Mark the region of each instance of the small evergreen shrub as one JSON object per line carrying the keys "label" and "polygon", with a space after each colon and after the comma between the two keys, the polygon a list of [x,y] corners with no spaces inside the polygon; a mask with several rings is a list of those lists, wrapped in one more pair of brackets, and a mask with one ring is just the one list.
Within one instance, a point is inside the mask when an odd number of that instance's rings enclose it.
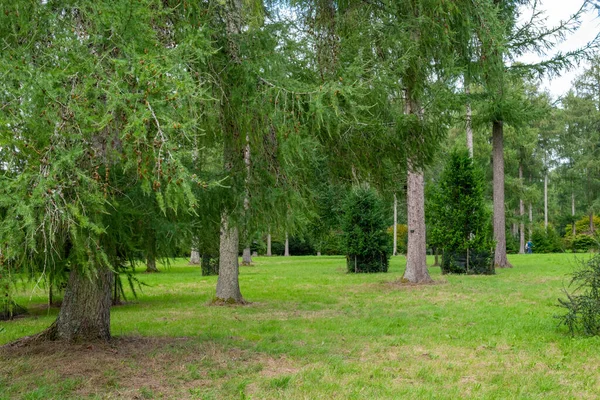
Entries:
{"label": "small evergreen shrub", "polygon": [[597,247],[598,243],[595,237],[587,234],[577,234],[572,241],[572,248],[575,253],[579,251],[583,252],[587,252]]}
{"label": "small evergreen shrub", "polygon": [[218,275],[219,269],[219,255],[213,256],[207,254],[203,254],[201,258],[201,270],[202,276],[209,276]]}
{"label": "small evergreen shrub", "polygon": [[600,334],[600,255],[596,254],[590,260],[580,263],[580,268],[573,274],[569,287],[574,286],[574,290],[570,294],[565,288],[566,299],[558,299],[560,307],[565,309],[567,313],[555,317],[560,320],[560,325],[564,325],[568,328],[570,333],[574,335],[579,332],[585,335],[592,336]]}
{"label": "small evergreen shrub", "polygon": [[442,249],[442,273],[485,274],[494,274],[490,218],[490,214],[485,205],[482,174],[476,169],[466,149],[453,151],[443,172],[438,187],[433,191],[429,209],[432,225],[430,233],[432,237],[431,242],[439,244]]}
{"label": "small evergreen shrub", "polygon": [[367,188],[356,188],[349,195],[345,203],[343,222],[343,242],[346,255],[348,272],[357,273],[387,272],[392,251],[391,237],[386,233],[387,225],[382,202],[374,190]]}

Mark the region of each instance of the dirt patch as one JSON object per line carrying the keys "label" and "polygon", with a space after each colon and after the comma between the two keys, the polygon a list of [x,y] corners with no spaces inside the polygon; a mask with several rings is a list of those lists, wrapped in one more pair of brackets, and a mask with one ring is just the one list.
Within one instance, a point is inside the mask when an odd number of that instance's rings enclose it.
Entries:
{"label": "dirt patch", "polygon": [[[125,337],[113,339],[110,343],[70,344],[55,342],[47,342],[21,347],[10,347],[0,348],[0,378],[18,386],[28,387],[29,390],[69,379],[78,383],[68,393],[76,397],[97,396],[104,398],[123,398],[127,399],[150,398],[197,398],[203,390],[212,390],[218,394],[222,385],[243,372],[247,378],[261,378],[294,373],[298,371],[291,361],[237,348],[227,348],[212,342],[204,342],[188,338],[160,338]],[[26,394],[17,392],[15,398]],[[227,398],[224,394],[216,398]]]}

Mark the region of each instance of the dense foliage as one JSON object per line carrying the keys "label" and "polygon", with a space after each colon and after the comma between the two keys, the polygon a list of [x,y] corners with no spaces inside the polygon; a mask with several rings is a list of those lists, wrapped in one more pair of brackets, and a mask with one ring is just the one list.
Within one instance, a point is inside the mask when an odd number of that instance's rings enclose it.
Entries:
{"label": "dense foliage", "polygon": [[442,264],[442,272],[447,273],[488,274],[494,273],[491,261],[492,251],[492,244],[490,238],[489,214],[484,202],[482,177],[466,150],[455,150],[450,155],[449,160],[441,176],[439,184],[435,191],[430,209],[432,225],[431,234],[435,243],[439,243],[443,251]]}
{"label": "dense foliage", "polygon": [[386,231],[388,225],[382,202],[374,189],[359,187],[351,191],[345,203],[343,222],[343,241],[346,255],[347,267],[348,272],[356,273],[387,272],[392,251],[391,238]]}

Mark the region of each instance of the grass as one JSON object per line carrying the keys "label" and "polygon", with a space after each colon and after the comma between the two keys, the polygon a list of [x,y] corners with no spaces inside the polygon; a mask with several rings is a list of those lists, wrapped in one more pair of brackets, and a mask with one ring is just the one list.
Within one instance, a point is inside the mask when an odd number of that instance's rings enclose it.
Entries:
{"label": "grass", "polygon": [[[576,262],[572,254],[535,255],[510,255],[514,269],[498,270],[496,276],[441,276],[438,268],[429,268],[437,284],[426,286],[405,286],[395,283],[402,275],[404,257],[393,257],[389,274],[346,275],[343,257],[292,257],[256,258],[254,267],[242,267],[240,279],[243,294],[252,304],[245,306],[210,306],[217,277],[202,277],[198,267],[188,267],[182,259],[159,274],[138,274],[147,285],[130,303],[112,309],[112,331],[116,338],[113,344],[74,345],[48,344],[33,348],[0,351],[0,399],[74,398],[321,399],[409,398],[444,399],[469,398],[501,399],[512,398],[596,398],[600,390],[600,338],[569,337],[565,329],[556,328],[557,300]],[[29,316],[1,324],[0,345],[40,331],[52,323],[58,310],[45,308],[45,292],[25,284],[19,302],[33,310]]]}

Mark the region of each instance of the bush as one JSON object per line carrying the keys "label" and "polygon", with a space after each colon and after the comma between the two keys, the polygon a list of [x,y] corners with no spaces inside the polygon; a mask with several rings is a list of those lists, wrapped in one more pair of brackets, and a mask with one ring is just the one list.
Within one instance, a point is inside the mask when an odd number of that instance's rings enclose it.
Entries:
{"label": "bush", "polygon": [[339,231],[331,230],[330,232],[322,237],[319,245],[321,254],[324,255],[339,255],[344,254],[343,233]]}
{"label": "bush", "polygon": [[572,241],[572,248],[574,252],[580,251],[585,252],[589,251],[597,247],[598,243],[595,237],[587,234],[577,234]]}
{"label": "bush", "polygon": [[566,313],[555,317],[560,320],[560,325],[566,325],[572,335],[578,332],[591,336],[600,334],[600,255],[596,255],[586,262],[581,262],[579,270],[573,273],[570,285],[575,287],[574,291],[570,294],[565,288],[566,299],[559,299],[559,306],[566,309]]}
{"label": "bush", "polygon": [[202,255],[201,260],[201,268],[202,276],[218,275],[219,269],[219,256]]}
{"label": "bush", "polygon": [[532,252],[536,253],[549,253],[564,252],[564,246],[563,242],[558,234],[552,225],[548,225],[547,231],[542,225],[533,230],[531,240],[533,244]]}
{"label": "bush", "polygon": [[492,251],[493,244],[491,237],[490,214],[485,206],[482,175],[475,167],[471,158],[466,150],[455,150],[450,154],[450,158],[443,172],[438,186],[432,193],[429,210],[432,225],[431,232],[431,243],[437,245],[442,248],[442,273],[489,274],[494,274]]}
{"label": "bush", "polygon": [[350,193],[344,205],[343,230],[343,241],[346,255],[348,272],[387,272],[392,251],[391,238],[386,232],[387,227],[383,204],[374,190],[366,188],[357,188]]}

